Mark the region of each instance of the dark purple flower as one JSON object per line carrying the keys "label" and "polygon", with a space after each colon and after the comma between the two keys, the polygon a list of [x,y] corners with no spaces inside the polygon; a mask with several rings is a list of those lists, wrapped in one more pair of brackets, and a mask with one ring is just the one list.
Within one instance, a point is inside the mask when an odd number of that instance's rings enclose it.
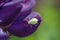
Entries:
{"label": "dark purple flower", "polygon": [[[0,3],[0,26],[2,29],[1,30],[3,30],[4,29],[10,33],[16,36],[21,37],[25,37],[30,35],[36,31],[41,22],[41,18],[39,14],[35,12],[32,12],[33,7],[34,7],[36,2],[34,1],[36,0],[1,0]],[[3,34],[3,36],[0,35],[0,40],[7,39],[6,40],[8,39],[6,35],[6,38]],[[4,32],[2,31],[3,33],[7,33],[5,32]],[[10,24],[10,25],[9,26],[9,24]],[[7,27],[7,25],[8,25],[8,26]],[[4,26],[4,27],[3,28],[3,26]],[[5,26],[6,26],[6,27],[5,28]],[[4,39],[2,39],[2,38],[3,38]],[[0,32],[1,33],[1,31]]]}

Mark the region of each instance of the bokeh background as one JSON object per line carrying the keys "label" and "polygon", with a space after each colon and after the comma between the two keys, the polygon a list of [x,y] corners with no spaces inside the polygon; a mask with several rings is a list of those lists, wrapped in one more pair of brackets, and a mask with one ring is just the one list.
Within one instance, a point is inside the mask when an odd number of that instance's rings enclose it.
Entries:
{"label": "bokeh background", "polygon": [[18,37],[14,36],[12,36],[11,35],[10,40],[60,40],[60,0],[36,0],[37,3],[34,9],[34,11],[39,12],[42,18],[42,20],[41,24],[35,33],[27,37],[23,38]]}

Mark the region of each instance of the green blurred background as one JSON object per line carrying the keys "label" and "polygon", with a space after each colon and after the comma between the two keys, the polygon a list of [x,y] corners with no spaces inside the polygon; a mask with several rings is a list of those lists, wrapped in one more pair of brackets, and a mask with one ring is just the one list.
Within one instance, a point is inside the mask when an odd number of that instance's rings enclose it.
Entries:
{"label": "green blurred background", "polygon": [[33,34],[27,37],[23,38],[12,36],[11,35],[10,40],[60,40],[60,3],[59,5],[60,1],[60,0],[36,0],[37,3],[34,9],[34,11],[39,12],[42,18],[42,22],[40,26],[37,31]]}

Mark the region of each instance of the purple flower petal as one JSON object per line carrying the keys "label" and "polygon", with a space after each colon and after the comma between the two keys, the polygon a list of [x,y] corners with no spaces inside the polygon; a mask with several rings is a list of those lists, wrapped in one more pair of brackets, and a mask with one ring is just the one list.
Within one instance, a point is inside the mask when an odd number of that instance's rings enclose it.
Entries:
{"label": "purple flower petal", "polygon": [[[41,22],[41,18],[39,14],[35,12],[31,12],[26,18],[21,21],[20,19],[20,15],[12,24],[12,25],[7,28],[8,32],[9,32],[16,36],[21,37],[25,37],[30,35],[35,32],[38,27],[39,26]],[[35,24],[30,24],[28,23],[30,19],[31,20],[33,18],[35,18],[39,21]]]}
{"label": "purple flower petal", "polygon": [[[35,5],[36,1],[35,3],[35,0],[27,0],[23,1],[25,0],[22,1],[24,2],[26,3],[21,3],[22,7],[21,13],[22,12],[32,9]],[[24,1],[28,1],[26,2]]]}
{"label": "purple flower petal", "polygon": [[12,20],[17,16],[20,11],[22,7],[19,1],[14,1],[6,3],[3,7],[4,8],[0,10],[0,25],[5,26],[11,23]]}

